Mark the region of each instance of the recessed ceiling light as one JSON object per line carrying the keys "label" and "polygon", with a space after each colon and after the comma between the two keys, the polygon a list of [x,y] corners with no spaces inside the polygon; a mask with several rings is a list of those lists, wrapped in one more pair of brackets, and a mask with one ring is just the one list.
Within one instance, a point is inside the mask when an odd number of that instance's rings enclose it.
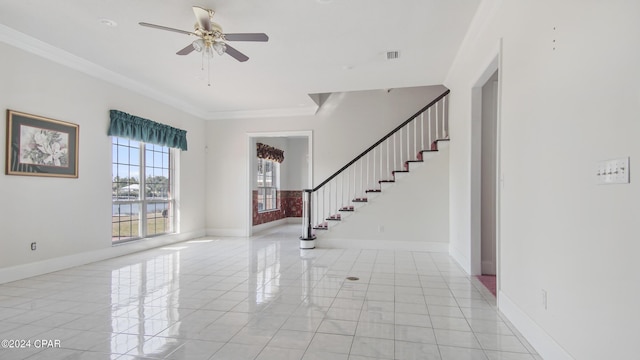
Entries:
{"label": "recessed ceiling light", "polygon": [[102,24],[106,26],[112,27],[116,27],[117,25],[118,24],[114,21],[106,18],[100,18],[99,21]]}

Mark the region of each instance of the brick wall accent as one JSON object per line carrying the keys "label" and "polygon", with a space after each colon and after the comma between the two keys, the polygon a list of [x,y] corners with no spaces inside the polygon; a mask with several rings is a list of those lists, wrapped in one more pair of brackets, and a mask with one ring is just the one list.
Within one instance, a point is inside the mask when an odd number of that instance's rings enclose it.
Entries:
{"label": "brick wall accent", "polygon": [[258,191],[253,189],[252,196],[252,225],[257,225],[274,221],[289,217],[302,217],[302,194],[300,190],[283,190],[277,192],[277,199],[278,209],[276,210],[265,212],[258,212]]}

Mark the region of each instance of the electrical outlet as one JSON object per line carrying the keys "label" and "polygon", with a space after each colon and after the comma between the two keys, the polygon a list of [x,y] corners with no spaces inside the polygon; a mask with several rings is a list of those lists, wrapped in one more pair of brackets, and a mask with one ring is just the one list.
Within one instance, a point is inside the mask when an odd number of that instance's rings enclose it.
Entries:
{"label": "electrical outlet", "polygon": [[541,291],[541,304],[544,310],[547,310],[547,291],[543,289]]}
{"label": "electrical outlet", "polygon": [[37,245],[36,242],[32,242],[30,246],[32,251],[35,251],[37,249]]}

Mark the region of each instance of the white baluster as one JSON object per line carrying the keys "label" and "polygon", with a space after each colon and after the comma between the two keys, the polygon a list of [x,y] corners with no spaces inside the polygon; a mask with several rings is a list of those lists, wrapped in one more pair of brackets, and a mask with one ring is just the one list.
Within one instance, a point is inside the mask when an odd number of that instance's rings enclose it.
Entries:
{"label": "white baluster", "polygon": [[414,128],[414,152],[415,153],[412,155],[417,157],[417,120],[415,119],[413,120]]}
{"label": "white baluster", "polygon": [[435,133],[436,137],[435,140],[438,140],[440,135],[439,130],[439,116],[438,107],[438,103],[436,103],[435,106]]}
{"label": "white baluster", "polygon": [[432,127],[431,122],[432,124],[432,120],[431,113],[432,115],[431,106],[428,110],[428,147],[429,151],[431,149],[432,137]]}
{"label": "white baluster", "polygon": [[394,169],[392,170],[397,170],[397,159],[396,148],[397,150],[396,141],[396,137],[397,133],[394,133],[393,138],[393,163]]}
{"label": "white baluster", "polygon": [[400,166],[402,167],[404,166],[403,155],[403,137],[402,132],[403,134],[403,129],[401,128],[399,132],[400,144],[399,150],[400,154]]}
{"label": "white baluster", "polygon": [[386,173],[387,179],[390,175],[390,151],[389,147],[390,143],[390,138],[387,138],[386,142],[387,148],[386,154],[388,155],[386,156],[387,160]]}
{"label": "white baluster", "polygon": [[423,150],[425,149],[424,144],[424,112],[420,114],[421,130],[421,150]]}
{"label": "white baluster", "polygon": [[[443,101],[443,127],[445,128],[444,137],[445,139],[448,138],[448,117],[446,116],[447,106],[446,108],[446,103],[447,97],[445,96],[442,101]],[[445,123],[446,125],[446,126],[444,125]]]}
{"label": "white baluster", "polygon": [[376,180],[376,164],[375,149],[376,151],[375,147],[372,151],[373,163],[373,170],[372,174],[373,180],[373,188],[375,188]]}
{"label": "white baluster", "polygon": [[[407,131],[407,161],[411,160],[410,149],[410,126],[409,124],[406,126],[405,127]],[[408,171],[408,168],[407,169]]]}

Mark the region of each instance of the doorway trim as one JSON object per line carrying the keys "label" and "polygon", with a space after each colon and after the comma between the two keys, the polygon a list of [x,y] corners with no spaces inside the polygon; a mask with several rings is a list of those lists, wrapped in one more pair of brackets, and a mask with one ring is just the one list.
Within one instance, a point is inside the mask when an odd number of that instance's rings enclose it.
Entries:
{"label": "doorway trim", "polygon": [[481,125],[482,115],[482,88],[497,70],[499,72],[497,98],[496,143],[496,205],[495,210],[496,232],[496,267],[497,293],[500,293],[500,244],[501,230],[500,226],[501,212],[501,189],[503,180],[501,166],[501,110],[502,88],[502,39],[500,39],[496,50],[488,63],[482,70],[471,89],[471,151],[470,172],[471,176],[470,183],[470,216],[470,275],[482,275],[481,235],[481,141],[482,129]]}
{"label": "doorway trim", "polygon": [[252,146],[252,138],[271,137],[306,137],[308,145],[308,181],[307,188],[312,188],[313,180],[313,130],[302,130],[300,131],[287,131],[265,132],[248,132],[246,139],[247,156],[246,161],[246,172],[245,177],[246,181],[245,196],[245,236],[253,236],[253,226],[252,222],[253,218],[252,201],[252,189],[253,179],[251,178],[252,162],[255,155],[255,150]]}

